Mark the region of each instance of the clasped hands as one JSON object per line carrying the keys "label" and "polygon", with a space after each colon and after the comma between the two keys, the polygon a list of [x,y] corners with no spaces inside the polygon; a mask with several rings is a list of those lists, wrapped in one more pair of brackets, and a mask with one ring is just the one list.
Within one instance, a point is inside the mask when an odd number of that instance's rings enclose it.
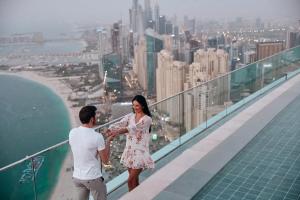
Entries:
{"label": "clasped hands", "polygon": [[113,137],[113,138],[118,135],[119,135],[119,133],[118,129],[108,129],[105,134],[106,134],[107,137]]}
{"label": "clasped hands", "polygon": [[106,136],[109,141],[112,141],[118,134],[119,136],[119,132],[118,129],[110,129],[109,127],[105,133]]}

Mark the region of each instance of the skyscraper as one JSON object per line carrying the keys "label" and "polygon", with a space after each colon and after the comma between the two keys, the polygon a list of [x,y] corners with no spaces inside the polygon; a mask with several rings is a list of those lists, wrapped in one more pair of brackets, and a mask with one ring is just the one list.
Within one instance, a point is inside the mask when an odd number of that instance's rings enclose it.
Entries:
{"label": "skyscraper", "polygon": [[[222,82],[211,82],[211,83],[197,88],[186,93],[184,99],[185,105],[184,109],[185,117],[185,127],[189,130],[197,124],[201,123],[208,117],[213,115],[224,106],[224,103],[228,101],[229,97],[228,78],[225,77],[224,79],[218,79],[218,81],[222,80]],[[200,48],[194,55],[194,61],[189,67],[187,71],[186,80],[184,84],[184,90],[194,87],[224,74],[228,72],[228,54],[223,50],[208,49],[207,52]]]}
{"label": "skyscraper", "polygon": [[137,21],[136,19],[137,23],[137,31],[136,31],[138,35],[143,35],[144,33],[145,28],[144,27],[144,17],[143,19],[144,14],[143,9],[141,5],[138,6],[137,17]]}
{"label": "skyscraper", "polygon": [[158,66],[156,70],[157,95],[157,101],[159,101],[163,99],[171,96],[182,91],[183,91],[183,85],[185,78],[185,69],[187,66],[186,62],[175,61],[173,56],[172,53],[166,50],[162,50],[162,51],[158,53]]}
{"label": "skyscraper", "polygon": [[184,16],[184,28],[185,30],[190,32],[191,34],[195,34],[196,30],[196,20],[194,19],[190,19],[186,16]]}
{"label": "skyscraper", "polygon": [[289,31],[287,34],[286,47],[288,48],[292,48],[296,46],[300,45],[300,30],[299,32],[293,31]]}
{"label": "skyscraper", "polygon": [[121,29],[120,24],[122,23],[118,22],[116,23],[114,23],[112,28],[111,31],[111,41],[112,51],[113,53],[117,53],[120,54],[120,39]]}
{"label": "skyscraper", "polygon": [[256,61],[256,52],[254,51],[247,51],[245,52],[244,53],[244,57],[243,61],[244,59],[244,64],[248,64],[252,63]]}
{"label": "skyscraper", "polygon": [[[184,81],[186,64],[185,62],[175,61],[173,59],[172,53],[167,50],[162,50],[158,55],[158,66],[156,70],[157,97],[157,101],[159,101],[183,91],[183,87]],[[172,101],[162,102],[158,107],[158,109],[164,112],[169,114],[171,121],[175,122],[180,123],[182,119],[181,115],[183,108],[183,96],[180,96]],[[179,108],[174,110],[174,107]]]}
{"label": "skyscraper", "polygon": [[259,17],[258,19],[257,17],[255,24],[257,29],[259,30],[264,29],[264,24]]}
{"label": "skyscraper", "polygon": [[145,35],[140,37],[138,44],[136,45],[134,55],[135,53],[134,60],[134,71],[137,75],[138,77],[138,81],[143,89],[148,93],[146,94],[153,97],[156,93],[156,79],[157,57],[157,53],[161,51],[163,48],[163,38],[151,29],[147,29],[145,32]]}
{"label": "skyscraper", "polygon": [[141,6],[141,5],[138,4],[138,0],[133,0],[133,4],[131,9],[129,10],[130,24],[130,28],[133,32],[138,34],[141,35],[143,34],[144,28],[143,10]]}
{"label": "skyscraper", "polygon": [[157,58],[157,53],[161,51],[163,48],[163,38],[156,33],[151,29],[147,29],[145,35],[147,47],[146,55],[147,59],[147,88],[144,89],[146,89],[149,96],[153,96],[156,95],[156,78]]}
{"label": "skyscraper", "polygon": [[130,58],[134,58],[134,34],[132,30],[130,30],[129,34],[128,38],[129,36],[128,40],[129,50],[129,56]]}
{"label": "skyscraper", "polygon": [[166,34],[170,35],[173,34],[173,24],[169,21],[167,21],[166,26]]}
{"label": "skyscraper", "polygon": [[150,0],[144,0],[144,25],[145,29],[148,28],[153,28],[148,25],[150,25],[149,21],[152,21],[153,18],[152,17],[153,13],[152,15],[153,12],[152,11]]}
{"label": "skyscraper", "polygon": [[138,0],[133,0],[132,8],[129,11],[130,27],[132,31],[133,29],[133,32],[137,32],[137,21],[138,5]]}
{"label": "skyscraper", "polygon": [[218,47],[218,41],[217,37],[208,37],[207,43],[208,47],[209,48],[213,48],[217,49]]}
{"label": "skyscraper", "polygon": [[130,33],[128,26],[123,24],[120,24],[121,30],[120,36],[121,44],[121,53],[122,63],[128,63],[130,58],[131,58],[130,51],[131,50],[130,43]]}
{"label": "skyscraper", "polygon": [[158,33],[162,35],[166,33],[166,17],[164,16],[160,16],[159,19],[159,29]]}
{"label": "skyscraper", "polygon": [[173,36],[169,35],[165,35],[163,36],[164,42],[163,41],[164,45],[164,49],[168,51],[168,52],[172,52],[174,49],[173,50],[175,39]]}
{"label": "skyscraper", "polygon": [[104,75],[105,73],[103,65],[103,57],[107,50],[107,44],[106,44],[108,40],[107,33],[105,29],[103,28],[99,28],[98,30],[97,28],[98,40],[99,57],[99,73],[100,79],[104,79]]}
{"label": "skyscraper", "polygon": [[273,55],[283,50],[284,50],[283,40],[278,42],[263,42],[257,43],[256,48],[257,61]]}
{"label": "skyscraper", "polygon": [[228,72],[229,71],[228,66],[228,54],[223,50],[219,49],[217,50],[213,49],[209,49],[205,51],[201,49],[194,53],[194,61],[189,67],[188,74],[188,83],[189,83],[191,87],[198,85],[200,83],[205,82]]}
{"label": "skyscraper", "polygon": [[178,39],[179,35],[179,27],[178,26],[174,26],[174,31],[173,31],[176,39]]}
{"label": "skyscraper", "polygon": [[154,11],[155,28],[155,31],[158,32],[159,32],[159,23],[160,11],[159,7],[158,0],[155,0]]}
{"label": "skyscraper", "polygon": [[137,75],[138,81],[141,87],[145,90],[147,89],[147,67],[146,50],[147,52],[146,40],[144,36],[141,36],[139,40],[137,45],[134,48],[134,59],[133,70],[136,75]]}

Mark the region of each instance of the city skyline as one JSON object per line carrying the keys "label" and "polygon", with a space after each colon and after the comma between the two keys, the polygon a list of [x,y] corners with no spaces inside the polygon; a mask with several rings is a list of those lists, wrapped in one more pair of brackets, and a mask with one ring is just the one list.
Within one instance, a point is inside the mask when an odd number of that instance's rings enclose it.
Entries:
{"label": "city skyline", "polygon": [[[121,19],[127,24],[129,20],[129,10],[132,5],[132,0],[121,1],[113,0],[108,2],[101,0],[91,0],[88,2],[81,0],[55,0],[51,1],[43,0],[26,0],[28,1],[12,0],[10,1],[0,0],[0,7],[0,35],[5,35],[17,33],[40,31],[47,32],[54,32],[58,29],[60,33],[70,31],[75,23],[90,24],[96,23],[109,24]],[[169,0],[159,0],[160,15],[166,15],[171,18],[176,14],[179,20],[182,20],[184,15],[188,15],[190,17],[194,17],[199,20],[206,20],[210,19],[223,20],[231,20],[237,17],[242,17],[248,19],[254,19],[259,17],[263,19],[267,19],[296,20],[300,18],[300,13],[297,11],[300,6],[300,2],[296,0],[292,0],[284,1],[278,0],[242,1],[232,0],[221,2],[214,0],[209,1],[205,0],[196,1],[194,0],[187,0],[183,2],[178,0],[172,0],[172,6]],[[138,3],[144,6],[144,1],[140,0]],[[153,10],[153,0],[152,5]]]}

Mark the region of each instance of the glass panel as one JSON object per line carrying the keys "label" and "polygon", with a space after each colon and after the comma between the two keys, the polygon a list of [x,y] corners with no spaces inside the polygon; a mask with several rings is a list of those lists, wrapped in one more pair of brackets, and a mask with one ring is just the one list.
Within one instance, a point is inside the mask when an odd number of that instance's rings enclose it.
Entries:
{"label": "glass panel", "polygon": [[[299,47],[277,54],[273,56],[249,65],[245,67],[232,72],[229,76],[230,76],[230,99],[233,105],[228,108],[232,111],[234,110],[251,99],[255,97],[260,93],[266,90],[260,90],[266,86],[270,86],[272,87],[276,85],[276,81],[280,79],[285,77],[287,73],[292,72],[299,69],[299,64],[300,50],[299,52],[300,47]],[[245,98],[257,92],[258,92],[255,96],[251,96],[251,98]]]}
{"label": "glass panel", "polygon": [[[68,163],[69,168],[65,168],[67,167],[62,165],[67,156],[71,156],[71,154],[68,154],[69,150],[69,143],[63,145],[52,150],[46,152],[34,158],[35,168],[35,173],[36,177],[35,179],[36,183],[37,199],[49,199],[53,192],[57,196],[59,191],[56,190],[56,186],[60,183],[61,190],[65,186],[72,184],[72,169],[73,163]],[[71,195],[68,190],[64,195]],[[68,179],[63,179],[67,176],[63,175],[67,173]]]}
{"label": "glass panel", "polygon": [[34,191],[33,176],[32,165],[30,160],[28,160],[4,171],[0,172],[0,182],[1,188],[0,186],[1,199],[19,200],[20,199],[33,199],[35,198]]}
{"label": "glass panel", "polygon": [[151,153],[156,152],[165,146],[169,144],[177,146],[181,143],[178,139],[182,130],[182,122],[183,118],[182,105],[183,101],[182,100],[182,95],[177,95],[173,97],[157,104],[151,107],[151,112],[153,116],[153,130],[151,133],[150,149]]}
{"label": "glass panel", "polygon": [[182,106],[182,102],[181,95],[177,95],[173,97],[157,104],[153,106],[151,106],[151,110],[153,115],[153,127],[154,129],[152,133],[152,139],[150,143],[150,147],[152,154],[168,144],[179,145],[179,140],[177,140],[180,136],[182,121],[183,117],[182,116],[182,109],[181,111]]}
{"label": "glass panel", "polygon": [[258,63],[251,64],[244,69],[245,73],[246,73],[244,89],[242,96],[244,97],[248,97],[249,95],[254,93],[260,90],[263,86],[262,66],[262,65],[259,61]]}
{"label": "glass panel", "polygon": [[[127,170],[120,162],[120,159],[126,144],[126,136],[124,135],[119,135],[118,137],[114,138],[115,139],[111,142],[110,153],[111,151],[110,158],[110,162],[108,165],[104,165],[102,171],[103,169],[103,176],[105,180],[105,182],[108,182],[114,178],[121,174]],[[122,117],[131,112],[132,108],[131,102],[129,103],[123,103],[111,105],[105,105],[104,112],[100,114],[98,118],[101,119],[97,121],[104,122],[110,122],[103,125],[99,128],[96,131],[102,134],[106,140],[106,136],[105,134],[108,129],[111,125],[112,127],[115,122],[121,121]],[[111,113],[111,115],[107,115],[106,113]]]}
{"label": "glass panel", "polygon": [[178,108],[178,121],[179,137],[179,144],[182,144],[182,142],[185,142],[181,140],[181,137],[188,132],[185,127],[184,121],[185,117],[184,113],[185,105],[184,97],[184,93],[182,93],[176,96],[178,96],[177,102],[178,100],[178,104],[176,108],[177,110]]}
{"label": "glass panel", "polygon": [[263,79],[262,83],[262,87],[263,87],[271,83],[275,80],[276,80],[275,74],[274,71],[276,70],[274,70],[276,66],[275,67],[275,62],[271,62],[276,60],[274,59],[276,58],[270,58],[272,59],[267,59],[261,62],[262,68],[262,79]]}
{"label": "glass panel", "polygon": [[185,129],[187,132],[192,130],[202,124],[205,128],[205,123],[207,119],[207,98],[208,93],[207,84],[203,84],[199,86],[184,92],[183,94],[184,98],[184,125]]}
{"label": "glass panel", "polygon": [[247,68],[243,68],[236,71],[235,71],[231,74],[230,91],[230,98],[233,104],[235,104],[239,102],[245,97],[245,93],[247,93],[247,88],[246,86],[248,82],[247,72]]}
{"label": "glass panel", "polygon": [[296,47],[280,55],[280,61],[283,74],[284,73],[292,72],[298,69],[299,69],[300,53],[300,47]]}
{"label": "glass panel", "polygon": [[225,111],[222,112],[225,112],[225,116],[227,116],[228,112],[228,106],[229,108],[232,104],[232,102],[230,98],[230,80],[231,82],[230,77],[232,77],[228,74],[224,76],[223,77],[223,87],[222,94],[224,99],[224,103]]}
{"label": "glass panel", "polygon": [[207,125],[209,126],[213,124],[221,119],[226,116],[226,105],[229,100],[229,91],[228,80],[228,76],[225,76],[208,82],[208,95],[206,107],[207,107],[207,120],[208,118]]}
{"label": "glass panel", "polygon": [[[110,151],[111,152],[110,157],[110,164],[108,165],[104,165],[103,168],[103,176],[106,182],[108,182],[119,175],[127,170],[120,162],[120,159],[122,154],[125,147],[126,141],[126,135],[119,135],[111,142]],[[98,130],[97,131],[101,133],[106,139],[106,135],[105,134],[108,128],[112,128],[110,126],[115,123],[111,122],[107,124],[106,124]]]}

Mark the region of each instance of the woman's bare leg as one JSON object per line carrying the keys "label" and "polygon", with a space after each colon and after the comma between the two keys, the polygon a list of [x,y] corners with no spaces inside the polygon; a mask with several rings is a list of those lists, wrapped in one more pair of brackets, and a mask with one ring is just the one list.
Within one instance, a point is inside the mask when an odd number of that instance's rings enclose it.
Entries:
{"label": "woman's bare leg", "polygon": [[130,192],[132,190],[139,185],[139,176],[142,171],[142,169],[132,169],[128,168],[129,175],[128,182],[128,188]]}

